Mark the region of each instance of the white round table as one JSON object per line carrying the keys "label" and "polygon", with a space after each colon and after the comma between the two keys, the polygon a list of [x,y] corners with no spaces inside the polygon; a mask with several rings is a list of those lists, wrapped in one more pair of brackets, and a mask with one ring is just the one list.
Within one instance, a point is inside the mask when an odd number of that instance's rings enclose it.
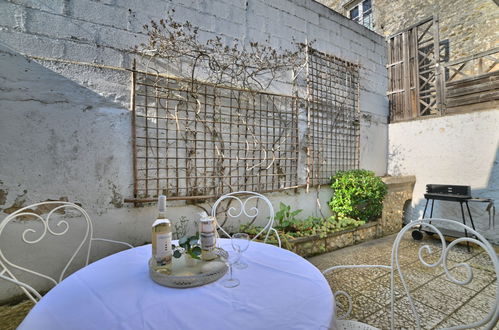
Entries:
{"label": "white round table", "polygon": [[[226,289],[221,283],[228,275],[215,282],[195,288],[177,289],[160,286],[149,278],[147,262],[151,254],[151,245],[123,251],[95,262],[71,275],[51,290],[35,305],[18,329],[172,329],[187,330],[212,329],[216,330],[231,329],[287,329],[328,329],[334,315],[333,296],[330,287],[320,271],[303,258],[289,251],[266,244],[251,242],[249,248],[242,256],[249,267],[243,270],[234,269],[234,277],[240,280],[240,286]],[[221,239],[221,247],[230,250],[230,240]]]}

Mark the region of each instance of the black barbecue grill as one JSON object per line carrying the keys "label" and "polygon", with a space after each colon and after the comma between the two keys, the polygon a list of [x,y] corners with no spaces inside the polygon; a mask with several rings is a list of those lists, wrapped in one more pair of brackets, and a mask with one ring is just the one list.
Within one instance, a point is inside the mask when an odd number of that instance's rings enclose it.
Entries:
{"label": "black barbecue grill", "polygon": [[429,199],[435,200],[458,201],[463,202],[472,198],[471,195],[471,186],[450,185],[428,184],[426,187],[426,194],[423,194],[427,200],[427,205]]}
{"label": "black barbecue grill", "polygon": [[[488,203],[487,210],[489,213],[489,228],[493,228],[495,224],[495,209],[493,200],[485,198],[473,198],[471,195],[471,186],[454,185],[428,184],[426,187],[426,192],[424,195],[426,202],[423,214],[423,218],[425,218],[428,205],[431,199],[430,219],[433,215],[433,209],[435,201],[436,200],[459,202],[460,204],[463,225],[466,225],[466,220],[463,205],[465,203],[468,213],[470,222],[473,229],[476,230],[468,203],[469,202],[477,202]],[[415,240],[419,240],[423,238],[422,231],[432,234],[431,230],[424,228],[420,228],[412,232],[412,236]],[[442,230],[442,232],[448,236],[457,237],[462,237],[462,233],[449,230]],[[467,238],[467,233],[465,230],[464,234]]]}

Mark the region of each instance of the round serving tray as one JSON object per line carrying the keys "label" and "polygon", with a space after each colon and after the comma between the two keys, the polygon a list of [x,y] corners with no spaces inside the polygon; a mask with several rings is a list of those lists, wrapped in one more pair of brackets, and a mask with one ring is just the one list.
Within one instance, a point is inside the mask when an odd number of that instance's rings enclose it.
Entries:
{"label": "round serving tray", "polygon": [[215,259],[210,261],[194,260],[196,261],[194,265],[187,265],[186,260],[187,256],[185,254],[180,258],[173,258],[172,271],[171,275],[155,271],[152,266],[154,262],[153,258],[149,259],[149,272],[151,279],[160,285],[175,288],[186,288],[204,285],[215,281],[224,276],[228,269],[228,267],[224,260],[227,256],[227,252],[221,248],[217,248],[215,252],[219,256]]}

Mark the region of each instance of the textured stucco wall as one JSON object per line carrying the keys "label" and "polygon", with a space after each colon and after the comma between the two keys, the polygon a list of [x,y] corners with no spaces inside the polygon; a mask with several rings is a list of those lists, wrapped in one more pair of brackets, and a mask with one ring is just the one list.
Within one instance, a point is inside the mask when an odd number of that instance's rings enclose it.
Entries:
{"label": "textured stucco wall", "polygon": [[[438,16],[440,28],[440,40],[448,39],[450,47],[450,60],[468,56],[497,47],[499,40],[499,6],[492,0],[407,0],[403,1],[383,0],[373,0],[374,30],[381,35],[388,36],[404,29],[430,16]],[[351,2],[344,0],[318,0],[341,14],[348,15],[344,8],[344,4]]]}
{"label": "textured stucco wall", "polygon": [[[221,35],[227,42],[236,37],[242,40],[264,41],[269,35],[275,46],[290,47],[293,36],[297,42],[316,39],[315,49],[361,64],[361,167],[374,170],[379,175],[386,174],[387,158],[387,140],[386,57],[384,39],[312,0],[282,0],[269,2],[256,0],[179,1],[85,0],[78,1],[54,0],[50,1],[0,1],[0,130],[0,219],[19,207],[50,199],[64,199],[80,203],[93,219],[96,236],[128,241],[133,244],[141,244],[150,240],[150,226],[155,213],[155,206],[135,208],[130,204],[124,204],[122,199],[133,196],[131,132],[131,119],[129,111],[130,73],[116,68],[130,68],[133,57],[129,51],[135,45],[147,40],[141,27],[152,19],[159,20],[170,8],[175,8],[175,18],[180,21],[187,20],[196,25],[208,36]],[[275,206],[281,201],[303,209],[306,215],[319,214],[315,192],[307,194],[301,191],[269,194]],[[169,213],[174,223],[182,215],[195,220],[200,209],[184,202],[171,202]],[[326,188],[319,193],[323,211],[328,216],[327,203],[331,192]],[[19,293],[17,289],[1,286],[0,299]],[[9,245],[13,237],[3,238],[1,244]],[[97,67],[89,64],[114,67]]]}
{"label": "textured stucco wall", "polygon": [[[422,218],[425,202],[424,195],[426,184],[442,184],[471,185],[473,197],[492,198],[499,207],[499,110],[490,110],[423,120],[389,124],[389,175],[415,175],[416,179],[411,208],[406,215],[408,219]],[[499,219],[496,219],[497,224],[494,230],[488,227],[488,214],[485,210],[486,205],[482,203],[469,203],[477,230],[495,243],[499,244]],[[461,220],[461,212],[459,204],[454,202],[436,201],[433,216]],[[425,215],[429,216],[429,209]]]}

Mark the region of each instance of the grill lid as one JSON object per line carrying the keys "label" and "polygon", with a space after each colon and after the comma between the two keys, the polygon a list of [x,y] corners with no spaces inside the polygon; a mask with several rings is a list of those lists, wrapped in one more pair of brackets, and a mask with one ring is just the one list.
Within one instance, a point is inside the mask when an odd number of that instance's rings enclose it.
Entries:
{"label": "grill lid", "polygon": [[424,195],[426,199],[454,200],[453,201],[465,199],[471,199],[471,186],[454,185],[430,184],[426,184],[426,194]]}

